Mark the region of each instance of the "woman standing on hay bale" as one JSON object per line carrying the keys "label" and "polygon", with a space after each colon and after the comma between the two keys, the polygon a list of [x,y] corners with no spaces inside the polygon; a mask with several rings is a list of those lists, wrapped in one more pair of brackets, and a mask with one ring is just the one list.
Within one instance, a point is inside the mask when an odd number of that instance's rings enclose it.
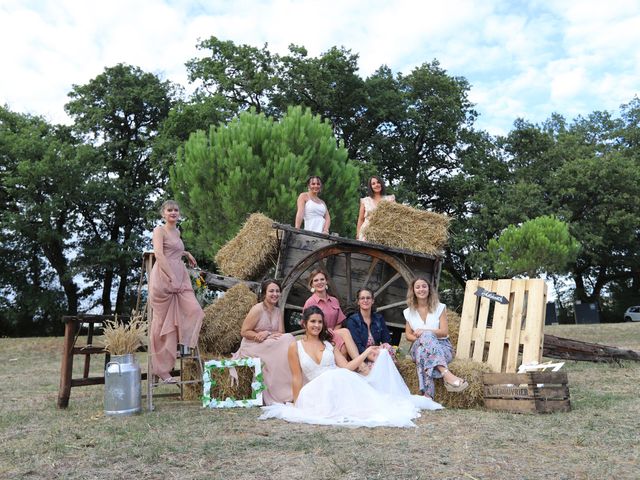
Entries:
{"label": "woman standing on hay bale", "polygon": [[[305,331],[304,338],[289,346],[288,358],[293,380],[292,387],[295,404],[264,406],[261,419],[278,418],[292,422],[328,425],[363,426],[386,426],[405,427],[414,426],[412,419],[420,416],[419,409],[440,409],[440,405],[419,396],[411,396],[387,352],[376,347],[369,347],[350,362],[330,343],[331,335],[325,324],[323,311],[316,305],[303,310],[302,325]],[[375,375],[383,391],[371,385],[369,379],[354,372],[369,356],[377,354],[379,350],[379,355],[371,375]]]}
{"label": "woman standing on hay bale", "polygon": [[[346,325],[358,349],[359,353],[363,353],[367,347],[378,345],[386,349],[395,361],[395,351],[390,344],[391,336],[386,324],[385,320],[382,314],[374,311],[374,295],[372,290],[368,288],[361,288],[356,294],[358,311],[352,314],[347,320]],[[367,359],[367,363],[372,363],[370,359]]]}
{"label": "woman standing on hay bale", "polygon": [[284,322],[282,310],[278,306],[281,293],[280,284],[271,278],[262,282],[260,289],[260,302],[253,306],[247,315],[242,325],[241,330],[242,341],[239,349],[232,358],[253,357],[259,357],[262,361],[266,389],[263,394],[265,404],[282,403],[292,400],[291,383],[291,374],[287,359],[287,352],[290,344],[294,342],[293,335],[284,332]]}
{"label": "woman standing on hay bale", "polygon": [[318,176],[310,176],[307,181],[308,191],[300,194],[297,200],[297,211],[295,221],[295,228],[300,228],[304,219],[304,229],[315,232],[328,234],[331,220],[326,204],[319,196],[322,189],[322,179]]}
{"label": "woman standing on hay bale", "polygon": [[377,207],[379,202],[383,200],[393,202],[395,202],[395,195],[385,195],[385,186],[383,180],[377,176],[373,176],[369,178],[367,188],[368,192],[368,196],[360,199],[360,207],[356,232],[357,240],[366,241],[364,231],[368,225],[370,215]]}
{"label": "woman standing on hay bale", "polygon": [[429,281],[422,277],[417,277],[411,282],[407,294],[407,300],[408,308],[403,311],[406,322],[405,333],[407,340],[413,343],[410,349],[410,355],[416,364],[420,390],[426,397],[433,398],[435,391],[434,378],[443,378],[446,390],[453,392],[462,392],[469,386],[467,382],[451,373],[447,367],[453,358],[453,348],[449,339],[446,306],[439,302],[438,294]]}
{"label": "woman standing on hay bale", "polygon": [[177,225],[180,215],[179,205],[173,200],[164,201],[160,211],[165,223],[155,228],[153,232],[153,246],[155,261],[149,280],[149,298],[153,311],[152,323],[149,338],[153,373],[166,383],[177,383],[170,373],[174,366],[177,355],[178,343],[182,346],[181,350],[185,355],[197,344],[204,313],[194,294],[189,275],[181,257],[185,257],[192,267],[198,265],[193,256],[185,250]]}
{"label": "woman standing on hay bale", "polygon": [[[353,339],[349,330],[341,327],[346,317],[341,308],[338,299],[328,294],[328,288],[325,273],[321,270],[317,269],[312,271],[309,277],[308,284],[310,290],[312,294],[304,304],[303,309],[313,306],[318,306],[323,312],[325,323],[332,335],[335,346],[342,354],[351,358],[356,358],[360,353]],[[367,366],[365,365],[361,368],[361,372],[365,372]]]}

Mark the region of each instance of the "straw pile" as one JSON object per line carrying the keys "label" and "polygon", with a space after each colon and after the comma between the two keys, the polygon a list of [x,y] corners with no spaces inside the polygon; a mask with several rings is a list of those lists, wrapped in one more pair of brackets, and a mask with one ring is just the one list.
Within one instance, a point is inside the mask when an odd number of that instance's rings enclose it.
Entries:
{"label": "straw pile", "polygon": [[[216,383],[212,386],[210,394],[212,398],[225,400],[228,396],[237,399],[246,399],[251,397],[252,391],[251,385],[255,368],[242,366],[240,367],[235,367],[238,377],[237,384],[232,385],[228,369],[219,370],[214,368],[211,372],[211,379]],[[184,400],[200,400],[203,393],[203,383],[184,384]],[[185,361],[183,376],[187,380],[201,379],[195,361]],[[222,359],[221,357],[212,355],[202,355],[203,363],[209,360],[216,359]]]}
{"label": "straw pile", "polygon": [[447,243],[450,218],[442,214],[421,210],[393,202],[381,201],[371,214],[369,224],[363,232],[368,242],[377,243],[393,247],[406,249],[427,254],[440,255]]}
{"label": "straw pile", "polygon": [[492,371],[488,365],[467,359],[454,359],[448,366],[451,372],[461,378],[464,378],[469,383],[469,387],[463,393],[456,393],[447,391],[442,380],[436,380],[435,385],[436,387],[434,400],[449,408],[458,408],[462,409],[482,407],[484,405],[483,386],[483,374]]}
{"label": "straw pile", "polygon": [[255,213],[250,215],[238,234],[221,248],[215,256],[215,262],[223,274],[245,280],[255,280],[261,278],[276,261],[279,245],[275,230],[272,226],[273,221],[261,213]]}
{"label": "straw pile", "polygon": [[222,297],[217,299],[204,309],[205,314],[199,338],[199,344],[201,352],[220,356],[234,353],[239,348],[241,340],[240,332],[242,324],[251,307],[257,303],[257,296],[244,284],[240,283],[230,288]]}
{"label": "straw pile", "polygon": [[417,375],[416,366],[410,356],[406,356],[398,359],[396,365],[398,370],[409,389],[411,394],[420,394],[419,390],[419,383]]}

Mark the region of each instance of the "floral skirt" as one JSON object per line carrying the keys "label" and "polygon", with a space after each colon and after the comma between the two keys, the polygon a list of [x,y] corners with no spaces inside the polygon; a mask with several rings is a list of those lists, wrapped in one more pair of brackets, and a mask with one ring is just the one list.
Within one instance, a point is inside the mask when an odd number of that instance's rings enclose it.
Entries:
{"label": "floral skirt", "polygon": [[416,365],[420,389],[423,393],[433,398],[435,393],[434,378],[441,378],[442,374],[435,368],[440,365],[446,368],[453,358],[453,348],[448,338],[438,339],[433,332],[427,331],[422,334],[412,345],[409,353]]}

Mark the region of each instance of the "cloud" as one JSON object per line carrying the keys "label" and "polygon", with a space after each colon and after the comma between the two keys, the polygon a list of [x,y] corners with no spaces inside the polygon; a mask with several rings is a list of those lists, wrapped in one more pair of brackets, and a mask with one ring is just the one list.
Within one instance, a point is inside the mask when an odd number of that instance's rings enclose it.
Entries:
{"label": "cloud", "polygon": [[0,64],[5,72],[0,78],[0,101],[19,111],[41,114],[56,122],[68,121],[62,109],[73,84],[84,84],[108,67],[120,62],[132,64],[188,87],[185,61],[207,53],[196,50],[197,41],[214,35],[222,39],[260,47],[268,42],[270,52],[285,53],[290,43],[305,46],[311,55],[318,55],[334,46],[344,46],[359,56],[360,75],[368,76],[384,63],[397,72],[407,73],[416,66],[437,58],[450,75],[466,77],[472,86],[470,96],[481,116],[476,125],[493,133],[506,133],[518,116],[539,123],[556,111],[570,118],[597,110],[614,110],[637,94],[640,65],[640,4],[634,1],[567,0],[547,2],[514,2],[506,0],[431,2],[420,0],[336,0],[314,1],[276,0],[218,0],[214,2],[190,0],[152,0],[93,2],[78,0],[52,0],[30,1],[6,0],[0,7],[0,40],[5,47],[0,52]]}

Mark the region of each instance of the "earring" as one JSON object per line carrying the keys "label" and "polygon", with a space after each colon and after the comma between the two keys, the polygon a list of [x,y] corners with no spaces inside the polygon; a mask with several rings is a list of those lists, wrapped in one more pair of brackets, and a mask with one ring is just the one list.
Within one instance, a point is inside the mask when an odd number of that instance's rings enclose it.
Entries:
{"label": "earring", "polygon": [[315,288],[313,287],[311,287],[310,290],[311,293],[314,293],[315,292]]}

